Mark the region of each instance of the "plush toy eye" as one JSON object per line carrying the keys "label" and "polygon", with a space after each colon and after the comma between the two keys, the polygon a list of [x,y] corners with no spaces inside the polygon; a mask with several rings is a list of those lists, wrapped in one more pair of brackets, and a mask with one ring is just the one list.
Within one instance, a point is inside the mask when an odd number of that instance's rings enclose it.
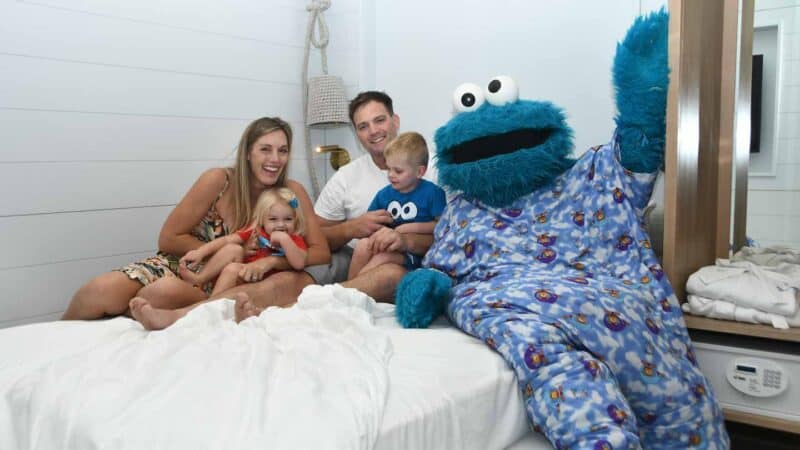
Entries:
{"label": "plush toy eye", "polygon": [[491,105],[500,106],[517,101],[519,97],[518,88],[516,83],[511,77],[505,76],[496,76],[488,83],[486,91],[486,98]]}
{"label": "plush toy eye", "polygon": [[458,86],[454,92],[453,97],[454,112],[463,112],[474,111],[484,103],[484,95],[482,90],[478,85],[471,83],[465,83]]}
{"label": "plush toy eye", "polygon": [[401,215],[402,220],[410,220],[416,218],[418,210],[414,202],[408,202],[402,206]]}
{"label": "plush toy eye", "polygon": [[401,215],[402,206],[397,200],[390,202],[387,207],[387,210],[391,215],[393,219],[397,220]]}

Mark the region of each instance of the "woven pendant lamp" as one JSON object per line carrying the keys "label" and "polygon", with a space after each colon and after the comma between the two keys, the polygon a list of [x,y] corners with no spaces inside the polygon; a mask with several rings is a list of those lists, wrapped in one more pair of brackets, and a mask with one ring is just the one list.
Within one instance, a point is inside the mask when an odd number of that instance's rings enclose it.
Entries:
{"label": "woven pendant lamp", "polygon": [[313,77],[308,80],[308,107],[306,121],[308,127],[315,128],[332,128],[349,124],[347,101],[345,97],[345,90],[342,79],[337,76],[329,75],[325,74],[320,76]]}

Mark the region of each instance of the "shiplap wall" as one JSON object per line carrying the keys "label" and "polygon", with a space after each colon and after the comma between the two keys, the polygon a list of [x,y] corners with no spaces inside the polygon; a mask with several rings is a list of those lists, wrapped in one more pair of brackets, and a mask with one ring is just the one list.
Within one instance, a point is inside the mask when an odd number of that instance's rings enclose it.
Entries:
{"label": "shiplap wall", "polygon": [[[28,1],[0,0],[0,193],[0,327],[58,318],[76,289],[93,276],[154,252],[163,219],[205,168],[229,164],[242,130],[251,120],[266,115],[278,115],[289,121],[296,132],[289,175],[310,188],[303,132],[300,77],[308,13],[302,0],[234,0],[200,3],[184,0],[142,0],[134,2],[111,2],[100,0],[50,0]],[[358,27],[361,6],[358,0],[337,0],[327,13],[332,38],[328,51],[330,73],[343,76],[350,96],[358,90],[360,70]],[[313,131],[312,144],[333,142],[354,146],[350,130]],[[328,174],[325,157],[313,158],[323,184]],[[312,52],[311,75],[320,72],[319,53]]]}
{"label": "shiplap wall", "polygon": [[[766,150],[772,154],[761,154],[751,155],[751,171],[762,172],[749,176],[747,235],[762,245],[787,245],[800,249],[800,0],[756,0],[754,26],[778,26],[779,62],[778,102],[775,114],[776,129],[772,147]],[[759,160],[766,157],[774,158],[764,164]],[[763,110],[762,115],[774,112]]]}

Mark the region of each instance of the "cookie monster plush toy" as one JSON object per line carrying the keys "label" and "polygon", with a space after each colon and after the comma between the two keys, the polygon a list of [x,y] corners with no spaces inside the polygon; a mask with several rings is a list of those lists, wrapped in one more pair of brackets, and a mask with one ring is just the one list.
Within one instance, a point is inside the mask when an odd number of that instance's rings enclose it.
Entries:
{"label": "cookie monster plush toy", "polygon": [[397,316],[404,327],[426,327],[444,308],[453,323],[499,352],[515,370],[531,422],[558,448],[582,449],[683,448],[727,449],[728,443],[722,413],[696,361],[678,303],[651,247],[641,217],[663,158],[668,77],[667,56],[668,15],[663,10],[637,20],[617,48],[613,71],[617,107],[616,132],[608,144],[592,148],[575,161],[569,158],[573,140],[561,109],[548,102],[520,100],[513,79],[496,76],[484,90],[470,83],[457,88],[454,98],[458,114],[436,132],[439,178],[453,195],[435,230],[433,243],[420,270],[408,274],[396,289]]}

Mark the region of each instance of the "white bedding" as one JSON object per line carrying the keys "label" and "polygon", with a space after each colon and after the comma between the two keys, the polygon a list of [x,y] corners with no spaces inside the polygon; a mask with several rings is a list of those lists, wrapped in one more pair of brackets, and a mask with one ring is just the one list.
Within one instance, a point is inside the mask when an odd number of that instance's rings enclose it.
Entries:
{"label": "white bedding", "polygon": [[[103,448],[89,443],[106,443],[106,448],[337,448],[413,449],[504,449],[527,433],[525,414],[516,381],[502,359],[482,343],[439,321],[429,330],[405,330],[396,325],[391,305],[380,305],[363,296],[346,299],[340,293],[338,303],[318,294],[289,310],[273,309],[238,326],[229,320],[231,301],[214,302],[198,309],[167,331],[147,333],[136,322],[123,318],[98,322],[53,322],[0,330],[0,448]],[[540,436],[526,436],[538,448],[550,448]]]}

